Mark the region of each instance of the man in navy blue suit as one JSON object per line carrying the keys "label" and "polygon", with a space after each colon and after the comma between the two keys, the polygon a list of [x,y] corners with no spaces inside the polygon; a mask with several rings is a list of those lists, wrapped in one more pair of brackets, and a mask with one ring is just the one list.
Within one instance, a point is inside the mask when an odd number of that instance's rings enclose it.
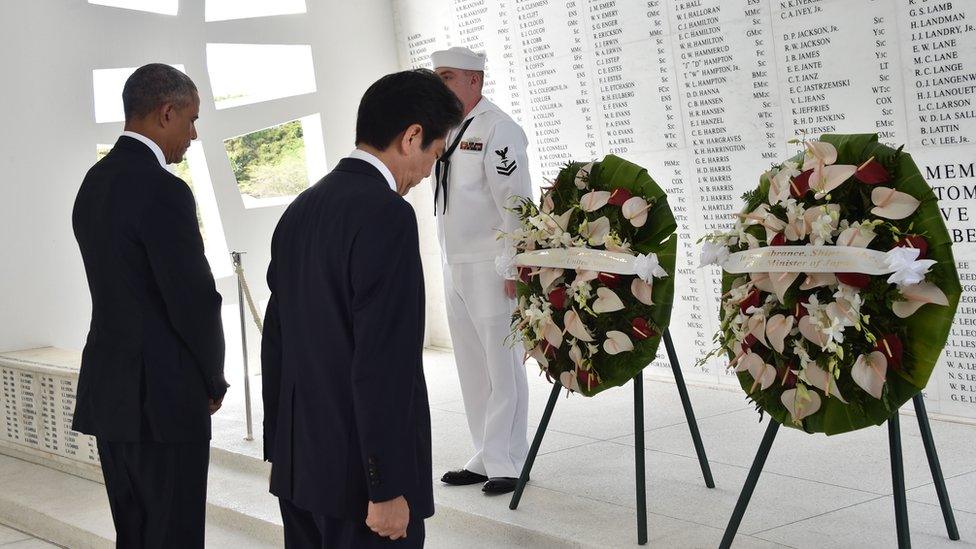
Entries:
{"label": "man in navy blue suit", "polygon": [[193,196],[187,184],[166,169],[167,164],[179,162],[196,134],[199,99],[195,85],[185,74],[165,64],[148,64],[134,71],[123,87],[125,130],[111,151],[88,171],[76,198],[72,221],[86,270],[92,301],[92,317],[79,375],[73,430],[95,435],[119,548],[203,548],[211,416],[220,406],[227,387],[224,377],[224,342],[220,313],[221,300],[205,255]]}
{"label": "man in navy blue suit", "polygon": [[287,548],[318,548],[423,547],[425,519],[433,514],[430,418],[422,361],[425,300],[415,212],[403,196],[428,175],[443,150],[447,131],[461,121],[461,104],[432,71],[416,70],[386,75],[364,93],[358,112],[355,150],[330,173],[295,199],[283,215],[274,233],[268,283],[272,293],[267,309],[262,348],[265,458],[272,463],[271,492],[279,497]]}

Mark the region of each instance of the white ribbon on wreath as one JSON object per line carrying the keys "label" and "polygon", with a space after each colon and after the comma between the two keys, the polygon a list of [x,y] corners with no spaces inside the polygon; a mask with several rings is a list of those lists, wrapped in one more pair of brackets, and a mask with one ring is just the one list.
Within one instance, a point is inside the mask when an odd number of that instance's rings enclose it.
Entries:
{"label": "white ribbon on wreath", "polygon": [[522,266],[570,269],[584,271],[597,271],[625,275],[634,275],[649,283],[655,278],[663,278],[668,276],[666,271],[660,266],[656,253],[633,255],[626,253],[575,247],[524,252],[515,256],[515,264]]}

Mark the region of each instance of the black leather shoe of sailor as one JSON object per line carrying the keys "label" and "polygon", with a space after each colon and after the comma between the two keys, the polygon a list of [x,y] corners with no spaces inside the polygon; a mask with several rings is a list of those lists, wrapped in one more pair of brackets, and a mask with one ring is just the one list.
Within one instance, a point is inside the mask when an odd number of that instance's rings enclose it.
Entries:
{"label": "black leather shoe of sailor", "polygon": [[446,484],[460,486],[487,482],[489,477],[464,469],[460,469],[461,470],[447,472],[442,476],[441,481]]}
{"label": "black leather shoe of sailor", "polygon": [[509,493],[515,491],[518,479],[510,477],[496,477],[488,480],[483,486],[482,491],[490,495],[496,495]]}

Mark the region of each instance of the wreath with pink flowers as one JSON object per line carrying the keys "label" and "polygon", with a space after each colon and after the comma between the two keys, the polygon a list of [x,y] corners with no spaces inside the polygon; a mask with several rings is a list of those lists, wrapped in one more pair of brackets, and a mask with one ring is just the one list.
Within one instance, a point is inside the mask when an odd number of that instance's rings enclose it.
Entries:
{"label": "wreath with pink flowers", "polygon": [[[961,291],[950,242],[935,196],[908,153],[878,143],[876,134],[864,135],[824,135],[818,140],[794,141],[803,151],[762,175],[758,189],[744,195],[745,205],[731,232],[709,235],[703,244],[703,264],[719,264],[725,268],[719,330],[716,339],[744,389],[757,408],[782,423],[813,432],[836,434],[882,423],[925,387],[946,341]],[[842,257],[824,268],[818,256]]]}
{"label": "wreath with pink flowers", "polygon": [[[590,396],[627,382],[654,360],[662,335],[669,324],[673,297],[676,244],[676,223],[664,192],[642,167],[610,154],[598,163],[571,163],[561,170],[552,185],[543,191],[540,207],[525,199],[512,208],[521,221],[521,228],[505,236],[518,251],[518,305],[512,319],[513,337],[523,343],[527,358],[532,357],[550,380],[558,380],[568,390]],[[558,255],[560,261],[531,263],[531,257],[553,260]],[[601,271],[598,264],[614,267]]]}

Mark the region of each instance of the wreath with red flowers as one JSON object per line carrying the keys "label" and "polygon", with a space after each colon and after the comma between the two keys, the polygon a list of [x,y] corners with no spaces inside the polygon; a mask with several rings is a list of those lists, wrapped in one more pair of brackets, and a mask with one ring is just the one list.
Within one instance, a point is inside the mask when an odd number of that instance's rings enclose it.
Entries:
{"label": "wreath with red flowers", "polygon": [[[514,208],[522,223],[520,229],[506,236],[520,254],[515,261],[519,262],[518,305],[512,319],[513,335],[524,343],[527,358],[532,357],[551,380],[558,379],[565,388],[589,396],[626,383],[653,360],[671,314],[676,247],[676,223],[664,192],[642,167],[610,154],[600,162],[568,164],[542,196],[540,207],[525,199]],[[525,257],[574,257],[570,263],[581,267],[528,265]],[[600,270],[594,264],[626,264],[630,269]]]}
{"label": "wreath with red flowers", "polygon": [[[762,175],[758,189],[744,195],[745,205],[731,232],[708,235],[703,245],[703,262],[724,265],[718,353],[727,354],[741,384],[758,409],[782,423],[808,431],[836,434],[882,423],[925,387],[946,341],[961,292],[949,237],[934,194],[908,153],[878,143],[876,135],[824,135],[818,140],[796,141],[804,150]],[[839,253],[862,260],[851,272],[835,272],[831,269],[764,272],[760,269],[730,272],[731,265],[742,266],[744,256],[761,267],[777,264],[757,262],[781,252],[809,258],[812,252]],[[884,265],[883,274],[868,274],[870,265]]]}

